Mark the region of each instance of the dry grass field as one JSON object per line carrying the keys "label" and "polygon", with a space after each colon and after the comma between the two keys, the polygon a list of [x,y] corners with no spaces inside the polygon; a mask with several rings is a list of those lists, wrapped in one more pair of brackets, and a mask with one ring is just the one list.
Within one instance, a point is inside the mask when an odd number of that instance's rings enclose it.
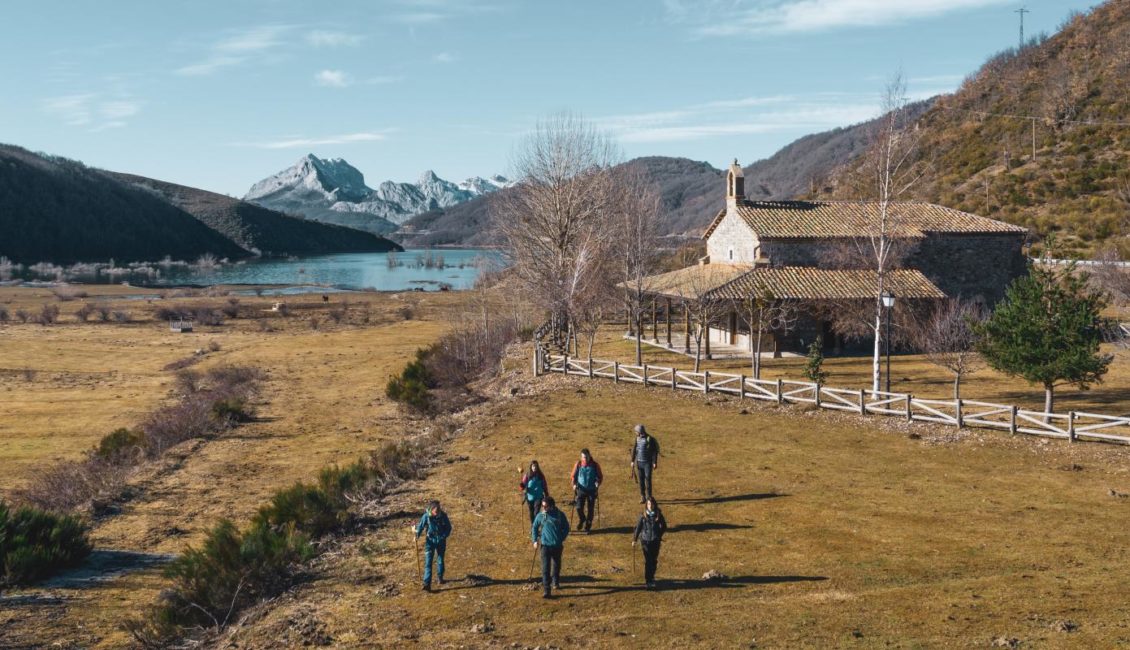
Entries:
{"label": "dry grass field", "polygon": [[[1024,647],[1113,647],[1130,643],[1129,589],[1124,580],[1130,537],[1130,467],[1125,447],[1053,441],[884,420],[555,376],[532,380],[527,358],[514,357],[499,384],[484,389],[496,399],[458,417],[462,429],[431,476],[394,496],[385,525],[334,542],[300,584],[235,627],[218,647],[575,647],[984,647],[1014,639]],[[121,287],[91,289],[136,317],[134,323],[77,323],[71,315],[82,301],[65,302],[59,325],[0,324],[1,491],[20,487],[47,461],[76,457],[116,426],[133,424],[167,395],[174,374],[163,367],[207,349],[198,365],[255,364],[269,371],[257,421],[213,440],[188,443],[140,479],[119,512],[94,523],[95,564],[139,564],[194,544],[223,515],[244,522],[269,493],[335,462],[350,461],[406,427],[402,413],[382,396],[384,383],[419,347],[439,337],[466,294],[348,294],[349,317],[333,324],[319,296],[287,298],[292,316],[267,315],[273,331],[263,331],[257,317],[178,335],[147,315],[162,304],[225,304],[226,297],[132,297]],[[164,582],[153,568],[90,583],[68,576],[0,598],[0,647],[123,647],[129,640],[119,623],[155,599]],[[589,446],[607,473],[599,531],[569,537],[561,598],[546,602],[526,586],[532,552],[517,489],[518,467],[538,457],[557,496],[565,496],[570,468],[582,446]],[[639,509],[626,458],[631,424],[644,420],[664,444],[655,488],[672,527],[661,557],[658,592],[642,591],[627,532]],[[419,592],[408,524],[431,496],[445,500],[456,530],[449,547],[449,585],[434,595]],[[1130,377],[1121,351],[1107,383],[1087,393],[1062,395],[1072,406],[1097,398],[1103,412],[1130,412]],[[945,397],[947,378],[915,357],[895,357],[895,389]],[[968,383],[967,397],[1040,401],[1039,391],[985,372]],[[827,360],[833,385],[858,386],[866,379],[867,359],[841,358]],[[45,290],[0,288],[0,305],[31,310],[55,299]],[[610,327],[597,345],[597,357],[630,358],[631,346]],[[799,376],[800,359],[768,360],[765,376]],[[263,311],[276,299],[249,296],[239,303]],[[649,364],[688,360],[652,349]],[[745,363],[718,361],[711,368],[741,367]],[[728,577],[704,582],[711,569]]]}

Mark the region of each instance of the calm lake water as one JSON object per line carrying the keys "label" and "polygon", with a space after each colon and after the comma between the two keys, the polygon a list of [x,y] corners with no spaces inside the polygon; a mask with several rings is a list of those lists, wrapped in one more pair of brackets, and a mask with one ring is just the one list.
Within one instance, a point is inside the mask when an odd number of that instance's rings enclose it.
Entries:
{"label": "calm lake water", "polygon": [[[284,259],[266,259],[219,265],[208,269],[179,265],[167,266],[153,265],[146,271],[109,274],[104,269],[68,274],[67,280],[83,282],[115,282],[128,281],[135,284],[161,285],[269,284],[294,286],[294,290],[349,289],[404,290],[418,288],[434,290],[444,286],[454,289],[470,288],[484,268],[498,267],[502,257],[497,251],[473,249],[447,249],[413,250],[398,253],[348,253]],[[51,279],[46,269],[40,274],[24,268],[23,279]]]}

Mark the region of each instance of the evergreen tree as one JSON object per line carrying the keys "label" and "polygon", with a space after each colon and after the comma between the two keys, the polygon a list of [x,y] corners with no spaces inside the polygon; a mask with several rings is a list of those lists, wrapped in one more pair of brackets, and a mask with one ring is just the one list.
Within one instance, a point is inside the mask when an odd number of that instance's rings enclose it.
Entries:
{"label": "evergreen tree", "polygon": [[1075,385],[1084,390],[1101,380],[1114,356],[1099,353],[1102,333],[1108,322],[1100,314],[1108,301],[1101,292],[1088,287],[1086,274],[1076,272],[1075,264],[1057,269],[1032,265],[1029,274],[1014,281],[990,317],[976,328],[979,337],[978,348],[991,367],[1008,375],[1021,377],[1031,383],[1042,385],[1045,391],[1045,412],[1052,412],[1054,405],[1054,388],[1059,385]]}
{"label": "evergreen tree", "polygon": [[825,383],[828,373],[822,369],[824,358],[822,351],[823,344],[822,337],[818,337],[808,348],[806,364],[804,368],[804,375],[808,380],[820,385]]}

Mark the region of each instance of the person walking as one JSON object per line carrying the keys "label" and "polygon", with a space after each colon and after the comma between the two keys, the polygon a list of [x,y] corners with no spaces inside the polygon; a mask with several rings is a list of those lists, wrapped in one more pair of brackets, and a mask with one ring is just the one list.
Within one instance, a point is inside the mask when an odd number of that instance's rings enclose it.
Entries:
{"label": "person walking", "polygon": [[528,509],[531,524],[539,512],[542,498],[549,495],[547,480],[541,470],[537,460],[531,460],[528,471],[521,477],[520,486],[523,493],[523,497]]}
{"label": "person walking", "polygon": [[637,424],[634,428],[636,438],[631,450],[631,464],[638,480],[641,497],[639,503],[644,504],[646,499],[652,496],[652,472],[656,469],[660,451],[659,443],[654,437],[648,434],[643,424]]}
{"label": "person walking", "polygon": [[442,510],[439,501],[433,500],[428,505],[419,522],[413,527],[416,540],[426,531],[425,548],[425,564],[423,574],[423,591],[431,591],[433,557],[437,557],[437,575],[439,584],[444,584],[446,541],[452,531],[451,523],[446,513]]}
{"label": "person walking", "polygon": [[578,518],[577,529],[590,532],[595,510],[599,487],[603,480],[603,475],[599,464],[593,459],[589,450],[586,448],[581,450],[581,458],[574,466],[571,473],[571,480],[575,495]]}
{"label": "person walking", "polygon": [[632,546],[636,545],[637,541],[641,542],[644,559],[644,569],[646,588],[651,589],[655,588],[655,577],[662,538],[667,528],[667,523],[654,498],[649,496],[645,500],[645,508],[636,525],[633,537]]}
{"label": "person walking", "polygon": [[561,566],[564,542],[570,531],[569,522],[564,513],[557,509],[553,497],[547,496],[540,501],[542,510],[535,518],[531,526],[531,538],[535,550],[541,549],[541,559],[543,598],[549,598],[551,594],[551,587],[559,590]]}

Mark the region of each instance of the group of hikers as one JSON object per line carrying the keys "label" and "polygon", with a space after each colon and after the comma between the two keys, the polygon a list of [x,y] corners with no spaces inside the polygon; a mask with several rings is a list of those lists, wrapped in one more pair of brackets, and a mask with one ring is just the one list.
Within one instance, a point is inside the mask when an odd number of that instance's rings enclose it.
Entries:
{"label": "group of hikers", "polygon": [[[564,542],[573,528],[569,518],[558,506],[537,460],[532,460],[519,484],[530,522],[530,536],[535,552],[540,550],[543,598],[551,598],[552,589],[559,589]],[[647,589],[654,589],[661,542],[667,527],[666,521],[652,493],[652,477],[660,455],[659,443],[641,423],[634,426],[635,439],[631,449],[631,472],[639,487],[641,504],[644,508],[636,524],[632,538],[632,547],[640,544],[644,558],[644,576]],[[599,521],[599,489],[605,478],[599,464],[586,447],[570,473],[577,531],[591,532],[594,518]],[[425,533],[425,562],[422,574],[423,590],[431,591],[434,559],[439,584],[444,584],[444,559],[447,537],[453,532],[450,520],[437,501],[432,501],[413,529],[417,540]]]}

